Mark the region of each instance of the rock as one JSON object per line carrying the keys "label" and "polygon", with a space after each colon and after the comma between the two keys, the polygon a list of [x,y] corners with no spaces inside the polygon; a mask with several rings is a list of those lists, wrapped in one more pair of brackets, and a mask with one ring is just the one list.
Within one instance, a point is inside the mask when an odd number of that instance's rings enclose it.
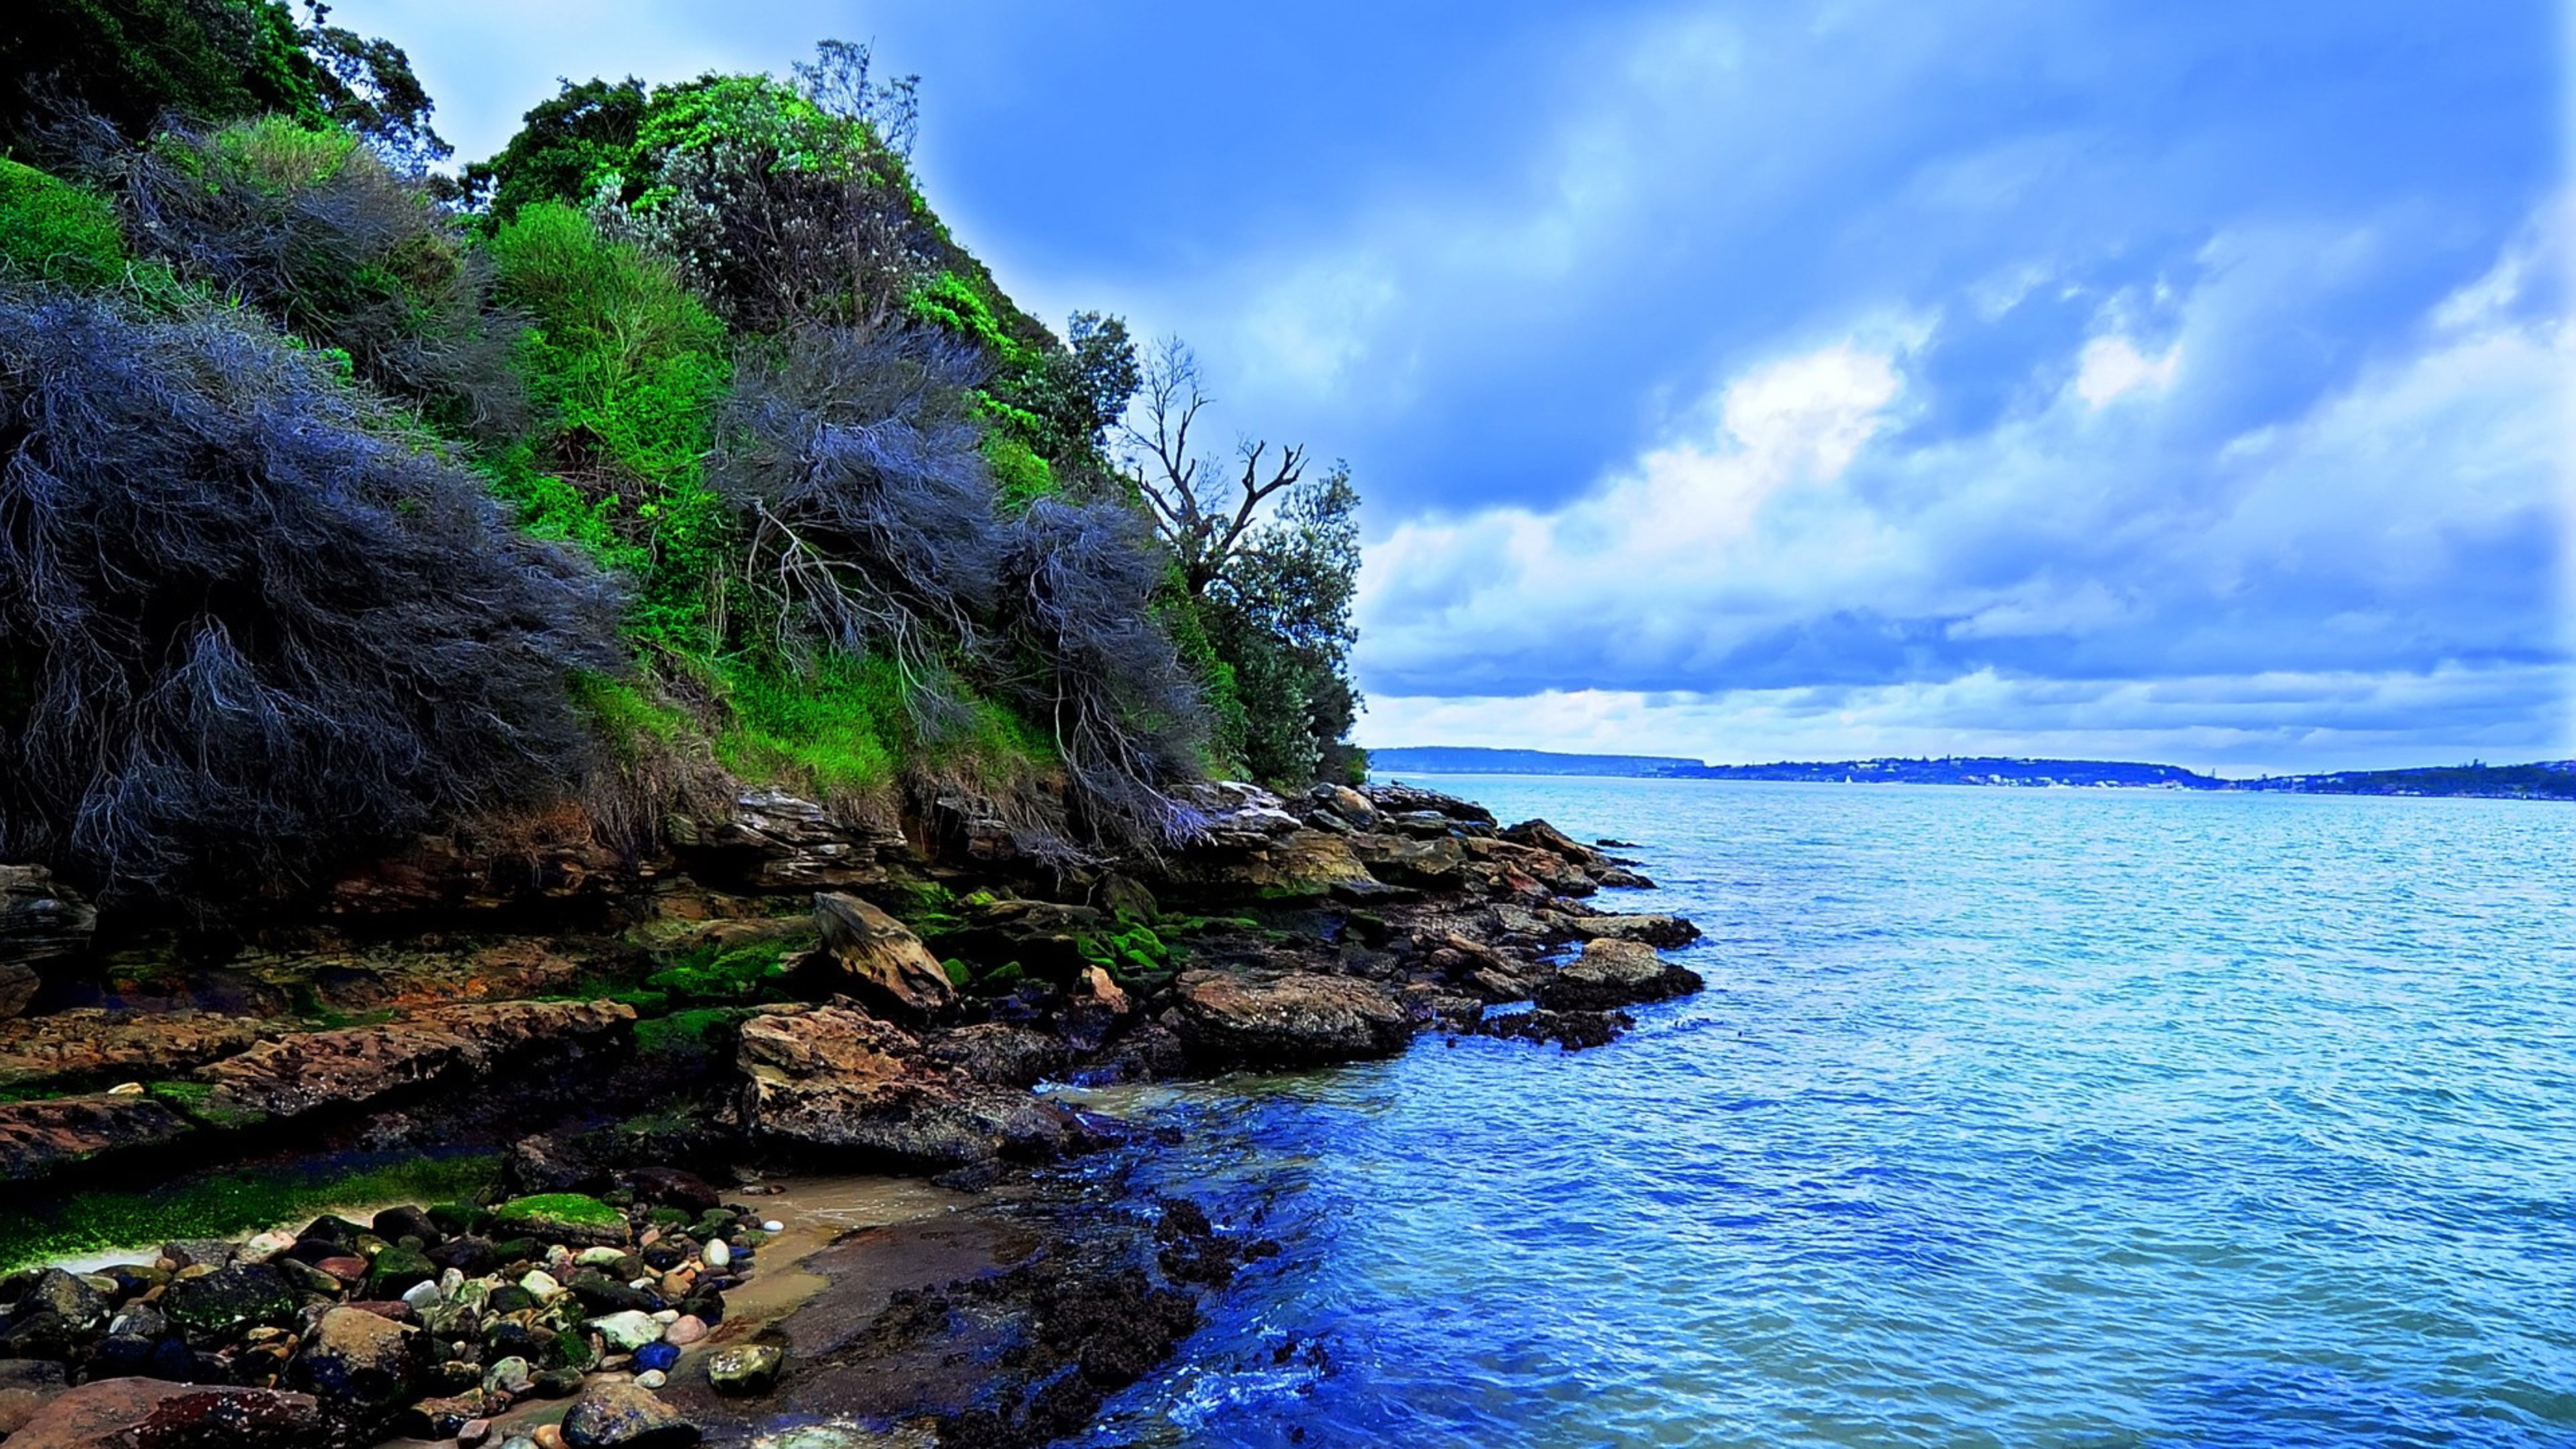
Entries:
{"label": "rock", "polygon": [[1073,1126],[1068,1112],[1015,1091],[983,1086],[928,1059],[915,1039],[897,1028],[844,1007],[824,1007],[801,1012],[774,1012],[742,1023],[737,1060],[747,1080],[741,1111],[754,1136],[770,1145],[898,1166],[938,1168],[989,1161],[997,1156],[1046,1157],[1061,1151]]}
{"label": "rock", "polygon": [[515,1397],[526,1393],[534,1381],[533,1367],[525,1357],[513,1355],[501,1358],[490,1365],[485,1371],[482,1385],[487,1393],[497,1392]]}
{"label": "rock", "polygon": [[1560,1012],[1541,1009],[1509,1015],[1483,1017],[1473,1028],[1476,1034],[1541,1043],[1554,1042],[1568,1052],[1606,1045],[1636,1023],[1623,1012]]}
{"label": "rock", "polygon": [[1567,917],[1566,923],[1577,938],[1587,941],[1612,940],[1635,942],[1654,947],[1677,947],[1700,939],[1701,933],[1694,923],[1677,915],[1604,915]]}
{"label": "rock", "polygon": [[598,1331],[607,1347],[614,1352],[630,1352],[659,1340],[663,1327],[645,1312],[630,1310],[590,1319],[587,1325]]}
{"label": "rock", "polygon": [[[424,1284],[433,1284],[440,1271],[425,1255],[416,1249],[396,1244],[380,1251],[370,1264],[367,1285],[368,1294],[375,1298],[397,1297],[418,1309],[424,1305],[412,1298],[411,1290]],[[431,1301],[435,1302],[435,1289],[433,1285]]]}
{"label": "rock", "polygon": [[1382,986],[1351,978],[1299,973],[1265,980],[1216,972],[1192,972],[1177,981],[1178,1031],[1193,1060],[1208,1065],[1303,1065],[1395,1055],[1411,1037],[1411,1024],[1400,1002]]}
{"label": "rock", "polygon": [[949,1012],[957,1003],[957,993],[940,962],[912,931],[878,908],[851,895],[827,893],[815,896],[815,917],[823,942],[807,968],[808,974],[829,983],[829,989],[845,991],[875,1012],[895,1020],[928,1021]]}
{"label": "rock", "polygon": [[25,1182],[106,1157],[126,1158],[141,1151],[164,1146],[190,1134],[192,1127],[156,1097],[101,1094],[0,1103],[0,1181]]}
{"label": "rock", "polygon": [[1052,981],[1066,980],[1084,966],[1083,942],[1118,929],[1105,911],[1091,906],[1011,898],[961,906],[955,923],[934,933],[937,953],[992,965],[1017,960],[1029,974]]}
{"label": "rock", "polygon": [[519,1280],[519,1286],[541,1303],[551,1301],[560,1296],[566,1291],[556,1279],[542,1270],[532,1270]]}
{"label": "rock", "polygon": [[291,1234],[272,1231],[255,1234],[240,1244],[235,1251],[235,1261],[243,1263],[268,1263],[293,1248],[298,1240]]}
{"label": "rock", "polygon": [[1355,837],[1350,847],[1375,878],[1398,884],[1437,888],[1455,887],[1463,883],[1467,874],[1467,852],[1459,840],[1445,835],[1435,839],[1416,839],[1391,835],[1368,835]]}
{"label": "rock", "polygon": [[525,1235],[547,1243],[580,1246],[623,1246],[629,1237],[629,1227],[622,1213],[596,1197],[575,1193],[546,1193],[516,1198],[499,1205],[494,1211],[501,1235]]}
{"label": "rock", "polygon": [[288,1028],[282,1023],[189,1010],[137,1012],[79,1008],[16,1021],[0,1020],[0,1087],[15,1087],[63,1077],[90,1081],[119,1076],[169,1078],[246,1049]]}
{"label": "rock", "polygon": [[929,1058],[986,1085],[1026,1089],[1069,1068],[1071,1058],[1063,1043],[1031,1028],[990,1021],[941,1034],[928,1045]]}
{"label": "rock", "polygon": [[704,1244],[701,1250],[701,1257],[707,1268],[720,1272],[726,1269],[731,1263],[731,1249],[723,1238],[712,1238]]}
{"label": "rock", "polygon": [[1559,1012],[1596,1012],[1689,994],[1701,990],[1705,983],[1697,974],[1666,962],[1650,947],[1636,942],[1607,938],[1591,941],[1579,958],[1542,983],[1536,998],[1539,1007]]}
{"label": "rock", "polygon": [[70,1333],[85,1334],[105,1325],[112,1306],[109,1296],[84,1278],[55,1268],[41,1270],[20,1298],[21,1310],[34,1309],[54,1313]]}
{"label": "rock", "polygon": [[473,1004],[423,1011],[404,1021],[378,1026],[309,1033],[269,1042],[203,1070],[200,1076],[213,1087],[205,1108],[253,1118],[297,1116],[320,1109],[356,1107],[398,1092],[473,1078],[534,1055],[552,1063],[627,1042],[635,1013],[630,1006],[606,1001]]}
{"label": "rock", "polygon": [[1364,786],[1361,792],[1380,812],[1388,814],[1424,813],[1463,824],[1492,828],[1498,823],[1490,811],[1477,804],[1433,790],[1397,783]]}
{"label": "rock", "polygon": [[1319,809],[1330,812],[1355,829],[1363,831],[1375,831],[1380,823],[1380,812],[1376,804],[1358,790],[1343,785],[1319,784],[1310,794]]}
{"label": "rock", "polygon": [[694,1213],[702,1213],[718,1206],[720,1196],[715,1188],[696,1175],[670,1167],[641,1167],[618,1174],[618,1182],[641,1203],[674,1207]]}
{"label": "rock", "polygon": [[478,1388],[470,1388],[460,1393],[423,1399],[414,1404],[395,1421],[394,1428],[402,1437],[418,1439],[445,1439],[457,1436],[466,1424],[488,1416],[494,1409],[489,1397]]}
{"label": "rock", "polygon": [[668,1370],[675,1366],[680,1356],[680,1349],[666,1342],[654,1342],[638,1348],[633,1353],[633,1367],[639,1371]]}
{"label": "rock", "polygon": [[681,1449],[699,1442],[701,1430],[669,1405],[631,1381],[593,1380],[567,1413],[561,1425],[562,1440],[571,1449]]}
{"label": "rock", "polygon": [[709,1331],[708,1326],[695,1316],[683,1314],[664,1329],[663,1341],[674,1346],[685,1347],[704,1339]]}
{"label": "rock", "polygon": [[0,1359],[0,1439],[5,1439],[33,1418],[45,1404],[63,1393],[68,1386],[67,1372],[62,1364],[48,1360]]}
{"label": "rock", "polygon": [[0,1017],[16,1016],[33,997],[39,968],[83,954],[88,948],[97,923],[96,913],[81,896],[55,882],[46,867],[31,865],[0,865],[0,969],[0,982]]}
{"label": "rock", "polygon": [[210,1347],[253,1326],[285,1327],[293,1324],[299,1302],[278,1269],[266,1264],[234,1264],[197,1277],[178,1277],[167,1287],[159,1305],[169,1320],[193,1344]]}
{"label": "rock", "polygon": [[415,1346],[419,1331],[365,1311],[344,1306],[331,1309],[322,1316],[290,1370],[295,1382],[326,1400],[382,1408],[407,1400],[413,1391],[418,1369]]}
{"label": "rock", "polygon": [[783,1350],[771,1345],[739,1345],[716,1351],[705,1363],[710,1386],[718,1393],[736,1397],[764,1395],[774,1390],[784,1359]]}
{"label": "rock", "polygon": [[648,1369],[635,1375],[635,1382],[637,1387],[648,1390],[659,1390],[668,1383],[668,1373],[660,1369]]}
{"label": "rock", "polygon": [[46,1402],[7,1442],[10,1449],[322,1449],[330,1440],[329,1426],[314,1397],[260,1388],[191,1385],[130,1376],[100,1381],[67,1391]]}
{"label": "rock", "polygon": [[892,876],[880,859],[885,852],[902,852],[906,845],[899,831],[866,829],[836,821],[820,804],[778,791],[762,790],[738,796],[726,818],[708,822],[675,815],[666,826],[670,842],[693,876],[724,888],[739,888],[754,894],[843,889],[886,883]]}

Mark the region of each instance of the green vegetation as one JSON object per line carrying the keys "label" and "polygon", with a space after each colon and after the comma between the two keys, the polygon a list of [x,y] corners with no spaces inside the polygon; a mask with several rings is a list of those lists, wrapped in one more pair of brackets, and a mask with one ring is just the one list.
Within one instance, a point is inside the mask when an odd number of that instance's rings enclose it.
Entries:
{"label": "green vegetation", "polygon": [[504,1229],[513,1228],[536,1232],[553,1227],[620,1228],[626,1221],[618,1210],[595,1197],[576,1193],[554,1193],[525,1196],[500,1203],[493,1210],[495,1222]]}
{"label": "green vegetation", "polygon": [[497,1179],[498,1159],[488,1155],[425,1157],[407,1154],[400,1158],[305,1172],[273,1169],[227,1173],[140,1191],[97,1191],[75,1194],[52,1206],[0,1214],[0,1272],[54,1258],[131,1249],[140,1252],[173,1240],[232,1237],[276,1226],[295,1226],[324,1210],[365,1208],[394,1203],[419,1203],[474,1196]]}
{"label": "green vegetation", "polygon": [[125,259],[122,235],[111,203],[19,162],[0,159],[0,272],[78,287],[102,287],[122,275]]}
{"label": "green vegetation", "polygon": [[[965,798],[1040,856],[1165,845],[1193,828],[1176,789],[1216,769],[1293,785],[1343,764],[1352,496],[1343,473],[1260,492],[1220,534],[1169,525],[1168,497],[1112,448],[1147,371],[1118,319],[1079,313],[1060,336],[1019,309],[930,209],[910,168],[915,79],[873,76],[866,48],[829,41],[792,74],[567,83],[498,155],[437,183],[414,164],[443,150],[402,51],[260,0],[33,0],[0,36],[58,71],[69,110],[1,88],[0,261],[0,509],[76,541],[62,570],[0,557],[0,852],[46,862],[110,900],[147,893],[215,919],[318,882],[352,858],[416,832],[578,802],[604,840],[626,847],[749,786],[787,787],[847,812]],[[762,979],[701,961],[624,988],[653,1011],[757,999]],[[1158,970],[1159,942],[1103,943],[1103,965]]]}

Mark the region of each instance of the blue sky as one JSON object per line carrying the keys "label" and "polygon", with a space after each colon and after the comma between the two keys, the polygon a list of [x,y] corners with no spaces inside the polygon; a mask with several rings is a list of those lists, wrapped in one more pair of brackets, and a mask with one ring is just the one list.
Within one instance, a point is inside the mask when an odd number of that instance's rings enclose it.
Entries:
{"label": "blue sky", "polygon": [[463,155],[488,154],[557,77],[783,68],[823,35],[875,41],[882,64],[924,75],[920,165],[934,203],[1031,311],[1101,308],[1198,345],[1228,425],[1348,458],[1368,500],[1359,677],[1372,702],[1363,741],[1622,749],[1736,760],[1890,753],[2044,753],[2269,770],[2576,755],[2567,328],[2560,21],[2547,3],[1858,3],[1110,5],[936,3],[716,5],[345,0],[336,15],[409,46]]}

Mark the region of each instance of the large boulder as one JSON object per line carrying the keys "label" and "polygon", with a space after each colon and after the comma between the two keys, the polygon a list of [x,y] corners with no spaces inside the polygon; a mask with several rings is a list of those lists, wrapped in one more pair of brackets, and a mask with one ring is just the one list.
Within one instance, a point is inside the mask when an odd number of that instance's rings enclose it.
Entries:
{"label": "large boulder", "polygon": [[475,1004],[422,1012],[398,1023],[289,1036],[207,1068],[200,1077],[213,1087],[204,1109],[245,1119],[298,1116],[321,1109],[359,1106],[406,1090],[424,1089],[501,1071],[531,1058],[561,1064],[586,1054],[623,1046],[636,1016],[632,1007],[610,1001]]}
{"label": "large boulder", "polygon": [[1176,1029],[1194,1061],[1203,1066],[1306,1065],[1395,1055],[1409,1040],[1414,1026],[1401,1002],[1385,987],[1355,978],[1299,973],[1264,979],[1218,972],[1192,972],[1176,981]]}
{"label": "large boulder", "polygon": [[1379,811],[1387,815],[1435,815],[1463,826],[1491,829],[1497,825],[1496,818],[1483,806],[1435,790],[1399,783],[1366,785],[1361,792]]}
{"label": "large boulder", "polygon": [[1461,840],[1448,835],[1426,838],[1382,834],[1357,836],[1349,846],[1377,879],[1397,884],[1450,889],[1463,883],[1467,874],[1467,852]]}
{"label": "large boulder", "polygon": [[1705,981],[1695,973],[1665,961],[1651,947],[1637,942],[1606,938],[1592,941],[1577,960],[1566,965],[1540,986],[1536,999],[1541,1008],[1562,1012],[1597,1012],[1694,993],[1702,989]]}
{"label": "large boulder", "polygon": [[1352,841],[1338,835],[1291,824],[1293,828],[1274,834],[1244,834],[1221,838],[1171,854],[1164,862],[1166,884],[1185,896],[1282,900],[1316,899],[1339,894],[1372,892],[1382,884],[1354,851]]}
{"label": "large boulder", "polygon": [[846,1007],[758,1015],[742,1024],[738,1062],[747,1079],[742,1114],[755,1135],[768,1145],[888,1167],[948,1168],[989,1162],[1003,1155],[1040,1159],[1060,1152],[1075,1129],[1070,1113],[1015,1090],[986,1086],[930,1059],[916,1039],[898,1028]]}
{"label": "large boulder", "polygon": [[50,1398],[7,1442],[9,1449],[321,1449],[331,1441],[331,1427],[314,1397],[260,1388],[190,1385],[143,1378],[114,1378],[83,1385]]}
{"label": "large boulder", "polygon": [[174,1142],[194,1129],[158,1098],[138,1095],[99,1094],[93,1095],[0,1103],[0,1180],[18,1182],[45,1176],[93,1159],[125,1155]]}
{"label": "large boulder", "polygon": [[245,1050],[284,1029],[281,1023],[195,1011],[133,1012],[81,1008],[15,1021],[0,1021],[0,1090],[61,1078],[110,1081],[169,1077]]}
{"label": "large boulder", "polygon": [[266,1263],[235,1263],[198,1276],[181,1276],[169,1284],[159,1305],[171,1326],[183,1333],[193,1345],[215,1346],[253,1327],[286,1327],[293,1322],[301,1300],[278,1268]]}
{"label": "large boulder", "polygon": [[887,852],[906,849],[900,832],[855,826],[835,818],[817,803],[772,789],[738,796],[727,817],[709,822],[674,816],[667,831],[673,849],[694,875],[721,885],[761,893],[797,890],[838,890],[886,883],[892,875],[882,860]]}
{"label": "large boulder", "polygon": [[408,1400],[422,1359],[417,1352],[418,1329],[364,1309],[342,1306],[325,1312],[290,1369],[296,1383],[331,1401],[380,1409]]}
{"label": "large boulder", "polygon": [[832,990],[846,992],[877,1013],[902,1020],[927,1021],[950,1011],[957,1003],[957,992],[940,962],[910,929],[870,903],[847,894],[826,893],[815,896],[815,917],[822,944],[809,961],[808,972]]}
{"label": "large boulder", "polygon": [[0,865],[0,1019],[17,1016],[30,1004],[41,984],[40,967],[86,952],[96,926],[96,913],[83,898],[54,882],[47,868],[31,865]]}
{"label": "large boulder", "polygon": [[990,967],[1017,961],[1032,975],[1058,982],[1070,980],[1086,964],[1085,942],[1120,929],[1105,911],[1091,906],[1014,898],[990,901],[960,908],[952,924],[933,933],[939,952]]}

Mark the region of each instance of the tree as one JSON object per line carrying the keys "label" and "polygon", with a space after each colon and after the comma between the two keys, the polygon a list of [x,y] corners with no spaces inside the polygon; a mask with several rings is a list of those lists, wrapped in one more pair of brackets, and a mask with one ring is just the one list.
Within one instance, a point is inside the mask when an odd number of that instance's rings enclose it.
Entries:
{"label": "tree", "polygon": [[1287,787],[1348,773],[1352,753],[1345,741],[1359,705],[1346,663],[1355,635],[1350,616],[1361,556],[1355,516],[1359,498],[1345,463],[1311,475],[1307,450],[1245,437],[1230,464],[1194,454],[1194,436],[1210,403],[1195,356],[1176,338],[1164,341],[1143,366],[1137,400],[1119,428],[1126,476],[1148,508],[1172,560],[1177,603],[1213,655],[1201,665],[1220,724],[1220,745],[1254,776]]}

